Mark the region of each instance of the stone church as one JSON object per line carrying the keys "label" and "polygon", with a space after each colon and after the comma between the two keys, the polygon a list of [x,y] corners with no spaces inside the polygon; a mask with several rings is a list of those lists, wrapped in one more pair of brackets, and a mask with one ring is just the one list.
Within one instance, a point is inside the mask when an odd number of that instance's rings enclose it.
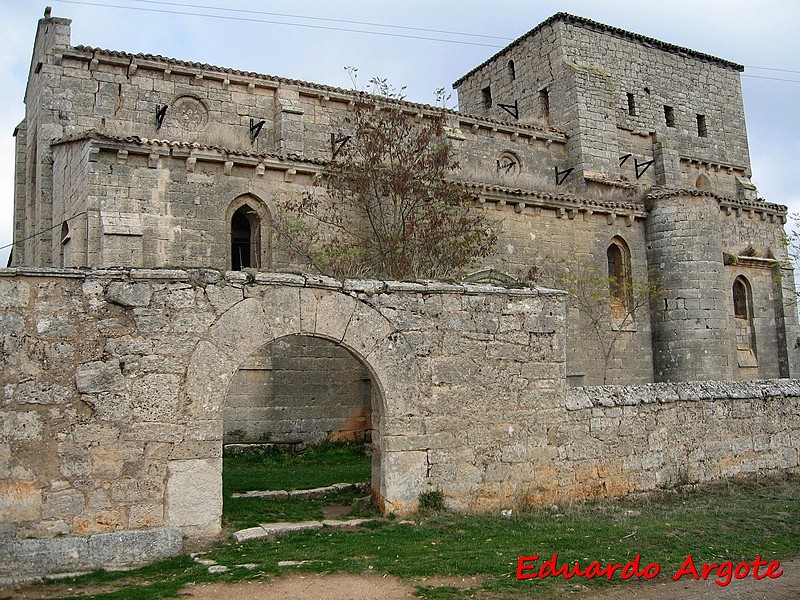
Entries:
{"label": "stone church", "polygon": [[[179,551],[182,539],[218,536],[222,511],[222,446],[240,439],[352,439],[372,442],[372,498],[384,512],[412,512],[422,490],[443,489],[451,509],[488,510],[633,492],[751,472],[797,468],[800,462],[798,318],[784,243],[786,207],[760,199],[752,182],[739,73],[742,65],[565,13],[554,15],[454,82],[459,111],[382,98],[419,120],[441,115],[461,168],[451,176],[466,185],[498,233],[497,249],[462,282],[338,281],[313,272],[277,243],[273,224],[284,201],[302,197],[336,151],[357,91],[158,56],[72,45],[69,20],[48,14],[38,22],[25,98],[26,116],[16,129],[15,242],[8,269],[0,269],[0,388],[5,394],[0,413],[0,573],[60,571],[138,563]],[[601,303],[607,329],[616,340],[609,361],[588,317],[562,291],[524,286],[531,274],[565,259],[592,265],[610,281]],[[658,280],[657,291],[624,322],[614,316],[627,308],[627,290]]]}
{"label": "stone church", "polygon": [[[473,189],[479,206],[496,221],[500,244],[483,267],[518,278],[548,260],[577,257],[639,284],[656,274],[664,293],[637,313],[615,346],[607,380],[630,384],[663,381],[788,377],[797,374],[797,322],[783,244],[786,207],[760,200],[752,183],[740,79],[742,65],[560,12],[455,81],[460,110],[446,112],[449,136],[462,168],[453,175]],[[26,95],[26,117],[16,130],[15,244],[11,264],[50,267],[176,266],[301,272],[304,267],[275,245],[271,223],[279,199],[303,194],[329,158],[354,92],[322,85],[155,56],[71,45],[69,20],[49,17],[39,23]],[[603,382],[602,352],[581,315],[573,310],[568,337],[568,378],[579,385]],[[428,106],[401,102],[403,109],[422,118],[435,110]]]}

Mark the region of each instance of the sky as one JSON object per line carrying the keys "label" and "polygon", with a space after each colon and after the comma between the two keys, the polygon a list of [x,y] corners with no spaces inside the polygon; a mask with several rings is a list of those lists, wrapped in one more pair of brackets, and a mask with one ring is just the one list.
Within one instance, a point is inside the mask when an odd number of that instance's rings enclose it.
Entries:
{"label": "sky", "polygon": [[[14,130],[24,116],[23,98],[37,22],[48,3],[54,16],[72,19],[72,44],[136,53],[142,52],[349,88],[353,85],[345,67],[358,68],[357,84],[363,88],[370,77],[382,77],[398,88],[405,85],[407,100],[433,104],[437,87],[451,91],[452,82],[556,12],[567,12],[746,65],[742,82],[754,182],[765,201],[788,205],[791,213],[800,213],[800,41],[800,2],[773,2],[750,0],[637,0],[503,0],[499,2],[468,0],[409,0],[391,2],[382,0],[294,0],[290,2],[254,0],[0,0],[0,81],[0,247],[12,242]],[[9,248],[0,248],[0,267],[6,265]],[[177,13],[202,13],[226,16],[222,19]],[[455,93],[447,106],[455,108]],[[214,11],[201,6],[230,9]]]}

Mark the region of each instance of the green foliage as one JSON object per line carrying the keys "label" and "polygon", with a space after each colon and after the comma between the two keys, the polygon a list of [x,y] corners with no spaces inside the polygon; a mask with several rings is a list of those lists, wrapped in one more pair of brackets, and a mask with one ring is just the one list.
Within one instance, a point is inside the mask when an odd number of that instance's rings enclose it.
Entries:
{"label": "green foliage", "polygon": [[456,277],[491,252],[496,243],[496,236],[484,215],[474,207],[473,197],[463,186],[447,177],[458,168],[444,130],[444,114],[412,115],[393,100],[402,97],[402,90],[396,92],[384,79],[374,78],[369,82],[375,95],[362,93],[354,104],[349,119],[335,138],[341,141],[315,189],[285,202],[275,222],[279,240],[290,249],[304,257],[320,272],[339,277],[374,277],[407,280]]}
{"label": "green foliage", "polygon": [[420,493],[419,498],[419,507],[420,511],[443,511],[445,508],[445,498],[444,493],[440,490],[431,490]]}
{"label": "green foliage", "polygon": [[658,275],[650,271],[646,273],[642,279],[627,277],[623,280],[608,275],[605,270],[606,264],[595,261],[576,259],[563,259],[549,266],[548,271],[541,276],[552,286],[566,291],[569,295],[568,302],[584,316],[597,340],[603,354],[603,384],[607,383],[611,361],[617,343],[626,331],[631,331],[635,324],[639,312],[647,307],[654,300],[665,294]]}
{"label": "green foliage", "polygon": [[247,433],[244,430],[240,429],[234,429],[236,430],[229,431],[227,435],[232,438],[236,439],[238,441],[242,441]]}

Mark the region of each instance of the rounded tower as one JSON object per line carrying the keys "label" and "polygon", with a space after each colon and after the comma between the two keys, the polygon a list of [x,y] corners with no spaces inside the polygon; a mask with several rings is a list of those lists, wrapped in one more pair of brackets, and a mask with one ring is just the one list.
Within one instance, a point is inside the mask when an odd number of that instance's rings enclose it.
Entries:
{"label": "rounded tower", "polygon": [[723,274],[723,254],[719,218],[719,205],[714,197],[701,193],[696,195],[685,192],[652,193],[648,198],[647,239],[648,262],[660,292],[654,296],[651,308],[654,372],[656,382],[723,379],[729,376],[728,296]]}

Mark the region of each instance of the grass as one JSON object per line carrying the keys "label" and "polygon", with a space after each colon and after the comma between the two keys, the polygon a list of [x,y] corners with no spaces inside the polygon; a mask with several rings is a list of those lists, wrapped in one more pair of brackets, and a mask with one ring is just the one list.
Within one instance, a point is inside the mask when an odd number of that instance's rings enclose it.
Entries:
{"label": "grass", "polygon": [[[173,596],[182,585],[193,582],[263,579],[293,571],[389,574],[417,581],[419,597],[433,600],[469,597],[500,599],[545,597],[572,587],[577,579],[566,582],[558,578],[515,580],[517,561],[520,555],[538,554],[543,560],[558,552],[559,564],[624,563],[640,553],[643,566],[651,561],[659,564],[662,572],[654,581],[668,582],[688,554],[693,554],[697,562],[752,561],[758,553],[767,560],[784,559],[800,555],[800,475],[778,477],[758,477],[702,486],[688,493],[668,492],[616,501],[601,501],[538,509],[511,517],[425,512],[409,520],[386,519],[352,530],[326,529],[300,532],[272,541],[256,541],[240,544],[225,542],[210,548],[205,556],[230,569],[229,573],[210,575],[205,567],[180,556],[133,572],[92,574],[68,582],[75,594],[82,590],[103,592],[94,598],[163,598]],[[307,456],[312,469],[297,457],[271,457],[281,472],[271,475],[252,463],[250,473],[276,487],[286,488],[285,471],[295,469],[304,488],[340,481],[346,468],[336,461],[336,475],[323,474],[327,451]],[[439,577],[477,578],[468,590],[455,587],[424,587],[421,578]],[[353,462],[352,480],[363,480],[368,464],[354,451],[334,449]],[[226,474],[226,490],[249,484],[243,473]],[[579,578],[578,584],[592,587],[610,585],[605,580]],[[299,567],[278,567],[278,560],[309,561]],[[226,519],[230,519],[230,503],[225,503]],[[255,564],[252,570],[236,565]]]}
{"label": "grass", "polygon": [[236,530],[254,526],[266,522],[316,520],[324,518],[323,507],[333,504],[352,506],[346,516],[360,516],[375,515],[375,509],[358,499],[364,493],[353,491],[342,491],[319,498],[304,500],[297,499],[231,498],[232,494],[255,490],[286,490],[307,489],[341,483],[369,482],[371,474],[371,461],[362,444],[328,444],[310,447],[302,456],[273,451],[263,454],[230,456],[224,457],[223,480],[223,526],[227,529]]}

